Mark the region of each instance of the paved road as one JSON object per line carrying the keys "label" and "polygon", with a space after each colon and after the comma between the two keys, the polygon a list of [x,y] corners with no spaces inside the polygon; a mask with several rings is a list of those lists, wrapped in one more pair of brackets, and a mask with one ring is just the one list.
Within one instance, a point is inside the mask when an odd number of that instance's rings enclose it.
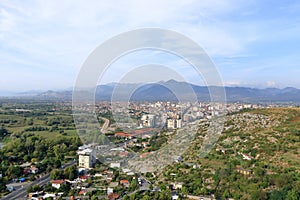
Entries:
{"label": "paved road", "polygon": [[101,119],[105,121],[102,127],[101,131],[103,134],[107,133],[107,130],[109,126],[110,122],[107,118],[105,118],[101,117]]}
{"label": "paved road", "polygon": [[[1,200],[21,199],[26,199],[27,195],[26,190],[29,186],[37,185],[42,186],[46,185],[50,180],[50,175],[49,173],[44,176],[34,181],[23,185],[24,186],[15,190],[11,193],[1,198]],[[72,165],[76,164],[77,161],[72,161],[64,165],[64,168],[68,167]]]}

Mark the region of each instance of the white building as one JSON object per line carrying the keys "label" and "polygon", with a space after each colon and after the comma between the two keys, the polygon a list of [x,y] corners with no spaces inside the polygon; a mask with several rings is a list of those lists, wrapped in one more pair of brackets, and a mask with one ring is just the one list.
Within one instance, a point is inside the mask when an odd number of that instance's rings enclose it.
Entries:
{"label": "white building", "polygon": [[170,118],[172,119],[167,119],[167,128],[170,129],[174,129],[181,128],[182,126],[182,120],[180,119],[176,119]]}
{"label": "white building", "polygon": [[77,152],[77,153],[79,156],[79,160],[78,167],[80,168],[84,168],[89,169],[93,167],[96,161],[95,155],[95,151],[92,149],[88,148],[83,150]]}
{"label": "white building", "polygon": [[120,168],[121,166],[122,165],[118,162],[114,162],[116,163],[110,163],[110,167],[113,168]]}
{"label": "white building", "polygon": [[156,123],[156,119],[155,115],[151,114],[146,114],[144,115],[143,115],[141,119],[142,123],[143,126],[146,127],[154,127]]}
{"label": "white building", "polygon": [[62,185],[66,183],[64,180],[53,180],[51,183],[52,187],[57,188],[55,189],[59,189],[61,186]]}

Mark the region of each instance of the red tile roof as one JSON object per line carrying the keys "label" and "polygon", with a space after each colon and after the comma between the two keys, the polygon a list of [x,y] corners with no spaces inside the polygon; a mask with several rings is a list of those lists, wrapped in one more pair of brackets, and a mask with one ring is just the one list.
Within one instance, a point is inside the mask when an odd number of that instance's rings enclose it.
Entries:
{"label": "red tile roof", "polygon": [[84,175],[86,176],[79,176],[79,179],[88,179],[90,177],[88,176]]}
{"label": "red tile roof", "polygon": [[116,135],[114,136],[123,137],[130,137],[134,135],[123,132],[118,132],[114,134]]}
{"label": "red tile roof", "polygon": [[79,193],[77,194],[82,195],[85,193],[82,189],[80,192],[79,190]]}
{"label": "red tile roof", "polygon": [[142,154],[141,153],[140,158],[143,158],[149,155],[150,154],[152,153],[150,152],[146,152]]}
{"label": "red tile roof", "polygon": [[54,180],[50,183],[55,184],[62,184],[66,181],[62,180]]}
{"label": "red tile roof", "polygon": [[128,183],[130,182],[127,180],[121,180],[120,182],[121,184]]}

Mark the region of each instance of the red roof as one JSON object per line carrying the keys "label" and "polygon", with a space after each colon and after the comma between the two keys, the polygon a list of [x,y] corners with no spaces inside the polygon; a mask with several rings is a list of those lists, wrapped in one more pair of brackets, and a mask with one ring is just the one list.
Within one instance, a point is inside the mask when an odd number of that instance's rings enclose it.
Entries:
{"label": "red roof", "polygon": [[121,180],[120,182],[121,184],[128,183],[130,182],[127,180]]}
{"label": "red roof", "polygon": [[146,152],[142,154],[141,153],[140,158],[143,158],[149,155],[150,154],[152,153],[150,152]]}
{"label": "red roof", "polygon": [[79,193],[77,194],[82,195],[85,193],[82,189],[80,192],[79,190]]}
{"label": "red roof", "polygon": [[50,183],[55,184],[62,184],[66,181],[62,180],[54,180]]}
{"label": "red roof", "polygon": [[79,179],[88,179],[90,177],[85,175],[83,176],[79,176]]}
{"label": "red roof", "polygon": [[119,156],[124,157],[128,155],[130,153],[126,151],[123,152],[123,151],[119,153]]}
{"label": "red roof", "polygon": [[134,135],[123,132],[118,132],[114,134],[116,135],[114,136],[123,137],[130,137]]}

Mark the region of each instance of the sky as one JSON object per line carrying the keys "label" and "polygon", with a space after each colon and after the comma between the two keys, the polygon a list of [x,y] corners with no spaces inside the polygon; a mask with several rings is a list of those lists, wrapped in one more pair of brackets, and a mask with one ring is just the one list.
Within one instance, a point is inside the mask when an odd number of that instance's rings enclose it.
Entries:
{"label": "sky", "polygon": [[[74,0],[50,0],[44,1],[32,0],[28,1],[0,0],[0,91],[10,91],[19,92],[33,90],[61,90],[73,87],[83,63],[94,49],[112,37],[121,33],[135,29],[151,27],[173,30],[186,36],[198,43],[206,52],[213,62],[226,86],[240,86],[261,88],[274,87],[282,88],[287,87],[293,87],[300,88],[300,2],[296,0],[292,1],[250,0],[246,1],[234,0],[188,0],[182,1],[178,0],[150,1],[139,0],[109,1],[90,0],[86,1]],[[194,75],[191,66],[173,55],[156,51],[139,51],[122,57],[111,65],[104,76],[99,79],[99,83],[119,82],[123,80],[130,82],[153,81],[157,79],[166,79],[173,78],[164,74],[174,74],[176,80],[178,74],[185,80],[201,84]],[[160,74],[157,70],[159,65],[167,66],[177,72],[166,73],[165,67]],[[152,63],[154,67],[145,67]]]}

